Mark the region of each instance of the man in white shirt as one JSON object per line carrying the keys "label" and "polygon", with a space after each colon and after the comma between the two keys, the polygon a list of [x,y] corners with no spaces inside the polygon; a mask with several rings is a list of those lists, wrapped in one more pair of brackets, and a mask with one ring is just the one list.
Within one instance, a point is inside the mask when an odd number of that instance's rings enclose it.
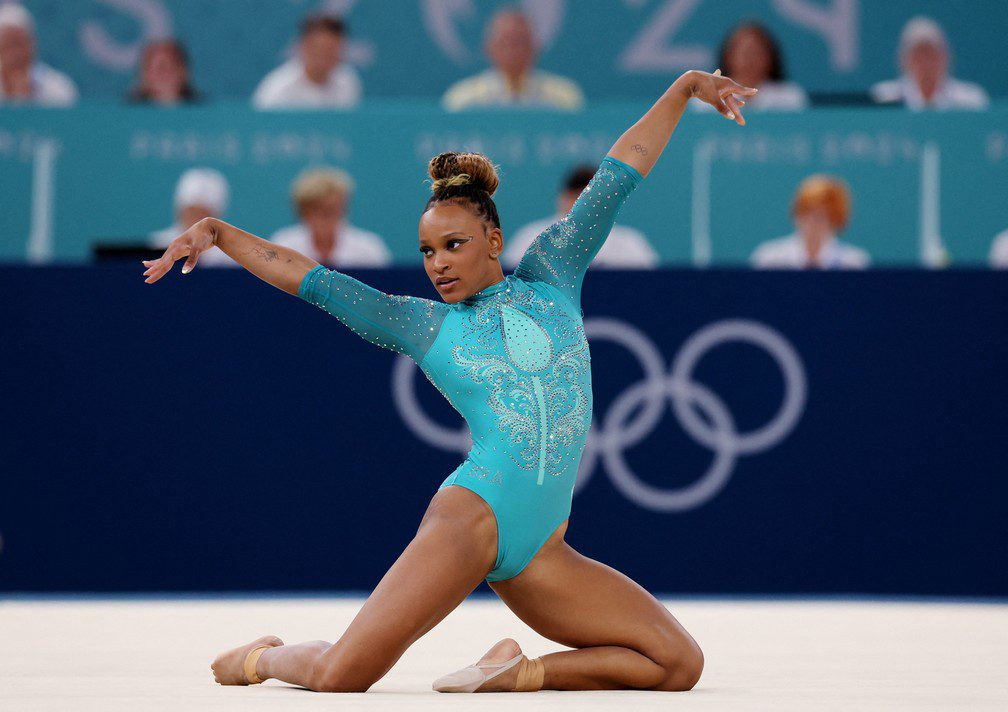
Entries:
{"label": "man in white shirt", "polygon": [[21,4],[5,4],[0,7],[0,105],[7,103],[28,103],[43,106],[66,107],[77,101],[77,89],[73,82],[64,74],[36,60],[36,50],[34,22],[30,13]]}
{"label": "man in white shirt", "polygon": [[804,180],[796,192],[791,212],[797,230],[790,235],[763,243],[754,252],[751,259],[753,267],[764,269],[864,269],[871,263],[868,254],[859,248],[840,242],[837,235],[848,223],[850,211],[850,195],[845,183],[831,176],[815,175]]}
{"label": "man in white shirt", "polygon": [[538,70],[534,67],[539,49],[529,21],[522,13],[512,9],[505,9],[496,13],[490,21],[485,44],[485,51],[493,67],[477,75],[458,81],[447,90],[442,99],[442,107],[450,112],[472,108],[508,106],[578,110],[584,105],[584,96],[577,84],[568,78]]}
{"label": "man in white shirt", "polygon": [[871,94],[874,101],[883,104],[901,104],[914,111],[933,109],[983,110],[989,106],[989,98],[986,91],[977,84],[961,81],[949,76],[950,50],[944,31],[936,22],[926,17],[915,17],[908,22],[901,33],[899,55],[902,74],[898,79],[878,83],[871,88]]}
{"label": "man in white shirt", "polygon": [[295,250],[331,268],[384,267],[392,262],[391,254],[384,242],[377,234],[354,226],[346,219],[353,191],[353,180],[343,171],[326,168],[306,170],[295,180],[292,190],[292,200],[300,220],[298,224],[281,229],[270,238],[272,242]]}
{"label": "man in white shirt", "polygon": [[[171,226],[151,233],[149,240],[150,247],[164,248],[191,226],[207,217],[221,218],[226,210],[229,198],[229,188],[227,180],[219,171],[209,168],[192,168],[183,173],[176,186],[174,197],[174,206],[175,220]],[[201,255],[199,263],[201,267],[240,266],[222,251],[217,249],[213,249]]]}
{"label": "man in white shirt", "polygon": [[360,102],[362,93],[361,81],[356,70],[341,61],[346,26],[342,19],[325,16],[311,16],[302,23],[298,55],[271,72],[261,81],[252,98],[253,106],[258,109],[323,108],[352,108]]}
{"label": "man in white shirt", "polygon": [[[550,217],[530,223],[506,238],[502,262],[511,269],[517,265],[528,248],[540,233],[569,213],[576,201],[595,173],[594,169],[588,164],[574,168],[566,177],[556,198],[557,213]],[[651,269],[658,266],[659,257],[640,230],[616,224],[590,266],[602,268],[625,269]]]}
{"label": "man in white shirt", "polygon": [[998,269],[1008,269],[1008,230],[1005,230],[995,237],[991,247],[989,258],[991,267]]}

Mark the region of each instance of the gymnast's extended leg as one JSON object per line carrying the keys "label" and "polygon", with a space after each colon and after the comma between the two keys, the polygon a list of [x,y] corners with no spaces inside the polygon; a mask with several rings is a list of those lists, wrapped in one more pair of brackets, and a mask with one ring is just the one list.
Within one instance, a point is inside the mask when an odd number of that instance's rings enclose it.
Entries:
{"label": "gymnast's extended leg", "polygon": [[258,660],[255,673],[262,679],[273,678],[319,691],[363,692],[385,675],[407,649],[461,603],[493,567],[497,554],[496,520],[488,505],[475,493],[458,486],[449,486],[434,496],[415,537],[382,579],[336,644],[316,641],[287,646],[271,635],[222,654],[212,665],[216,680],[222,684],[245,684],[246,680],[242,667],[246,654],[257,645],[271,645]]}
{"label": "gymnast's extended leg", "polygon": [[[516,577],[490,585],[514,613],[542,636],[577,650],[554,653],[539,658],[542,667],[534,672],[542,677],[542,689],[564,690],[635,689],[682,691],[691,689],[699,679],[703,668],[703,655],[697,643],[665,607],[642,587],[612,568],[579,554],[563,540],[567,522],[558,528],[528,566]],[[532,664],[525,663],[484,684],[478,691],[513,690],[521,667]],[[494,646],[485,657],[487,663],[512,658],[520,652],[516,642],[508,639]]]}

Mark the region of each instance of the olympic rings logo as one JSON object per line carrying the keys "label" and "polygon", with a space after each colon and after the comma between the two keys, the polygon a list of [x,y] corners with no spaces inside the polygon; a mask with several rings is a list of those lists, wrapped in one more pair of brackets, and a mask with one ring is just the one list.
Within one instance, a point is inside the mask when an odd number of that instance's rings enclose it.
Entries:
{"label": "olympic rings logo", "polygon": [[[715,322],[690,335],[676,355],[667,373],[661,353],[644,333],[625,322],[608,318],[592,318],[583,322],[588,340],[608,340],[625,348],[639,361],[644,377],[618,395],[599,422],[593,419],[574,490],[575,494],[588,483],[600,459],[612,483],[628,499],[645,509],[660,512],[678,512],[696,509],[712,499],[728,484],[738,458],[772,449],[789,435],[804,412],[807,395],[807,379],[801,359],[789,341],[779,332],[757,321],[734,319]],[[693,376],[702,358],[716,346],[738,341],[761,348],[773,358],[783,377],[784,394],[777,412],[765,425],[747,432],[739,432],[729,409],[721,398]],[[685,433],[714,454],[707,471],[688,486],[663,490],[641,480],[626,463],[625,452],[652,434],[663,415],[667,401]],[[400,356],[393,367],[392,387],[395,404],[405,423],[420,439],[437,448],[465,453],[472,447],[468,427],[450,428],[431,420],[421,409],[415,393],[416,367],[408,357]]]}

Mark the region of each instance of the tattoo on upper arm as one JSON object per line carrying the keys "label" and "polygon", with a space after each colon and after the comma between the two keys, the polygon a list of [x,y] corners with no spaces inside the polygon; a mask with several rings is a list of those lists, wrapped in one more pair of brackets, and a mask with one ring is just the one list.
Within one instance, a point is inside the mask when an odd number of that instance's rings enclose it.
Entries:
{"label": "tattoo on upper arm", "polygon": [[634,151],[639,153],[643,155],[648,155],[648,150],[642,144],[636,144],[631,147]]}

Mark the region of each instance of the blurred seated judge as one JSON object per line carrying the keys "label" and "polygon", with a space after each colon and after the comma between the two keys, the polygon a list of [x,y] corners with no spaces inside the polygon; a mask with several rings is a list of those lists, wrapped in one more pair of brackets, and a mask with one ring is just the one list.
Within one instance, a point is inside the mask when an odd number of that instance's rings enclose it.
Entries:
{"label": "blurred seated judge", "polygon": [[989,98],[986,91],[977,84],[961,81],[950,76],[951,52],[945,33],[934,20],[922,16],[911,19],[902,30],[899,48],[899,60],[902,73],[898,79],[881,82],[871,88],[871,96],[877,103],[900,105],[915,111],[934,109],[984,110],[989,106]]}
{"label": "blurred seated judge", "polygon": [[173,39],[162,39],[150,43],[145,46],[140,57],[138,81],[128,95],[129,102],[140,104],[153,104],[167,106],[195,102],[200,98],[191,83],[188,54],[181,43]]}
{"label": "blurred seated judge", "polygon": [[308,169],[298,176],[293,185],[291,198],[300,222],[275,232],[271,238],[272,242],[291,248],[330,268],[365,267],[381,267],[389,265],[392,260],[391,254],[381,237],[374,233],[354,226],[347,218],[354,189],[353,181],[345,171],[331,168]]}
{"label": "blurred seated judge", "polygon": [[796,192],[791,211],[796,231],[785,237],[765,242],[756,249],[751,258],[753,267],[764,269],[864,269],[871,263],[866,251],[840,241],[839,234],[849,222],[851,207],[850,193],[843,181],[829,175],[813,175],[802,182]]}
{"label": "blurred seated judge", "polygon": [[442,99],[442,107],[449,111],[491,107],[548,108],[563,110],[578,110],[584,106],[584,96],[579,86],[571,79],[537,69],[535,65],[540,49],[528,18],[518,10],[506,8],[497,12],[489,22],[483,49],[493,66],[479,74],[456,82],[445,93]]}
{"label": "blurred seated judge", "polygon": [[252,105],[258,109],[328,108],[343,109],[354,107],[362,100],[362,84],[358,72],[343,60],[343,49],[347,26],[342,19],[325,15],[313,15],[303,20],[296,56],[269,73],[259,84],[252,97]]}
{"label": "blurred seated judge", "polygon": [[10,3],[0,5],[0,105],[8,103],[30,104],[53,107],[65,107],[74,104],[78,98],[76,86],[68,76],[37,60],[35,25],[31,14],[21,4]]}

